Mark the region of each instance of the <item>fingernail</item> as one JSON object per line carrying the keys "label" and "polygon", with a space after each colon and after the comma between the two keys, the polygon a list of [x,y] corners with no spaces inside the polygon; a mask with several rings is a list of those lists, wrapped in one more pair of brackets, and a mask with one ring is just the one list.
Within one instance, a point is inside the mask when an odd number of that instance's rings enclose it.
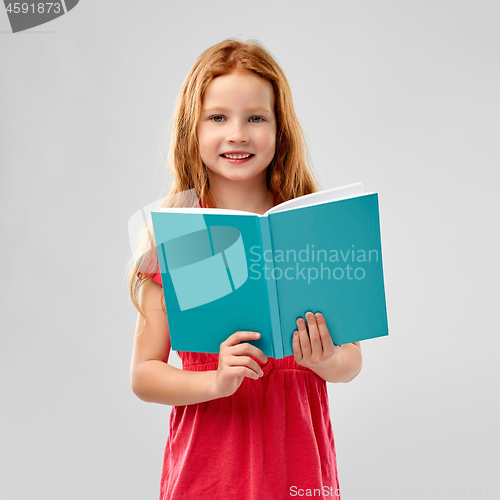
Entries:
{"label": "fingernail", "polygon": [[314,315],[311,313],[307,313],[306,316],[307,319],[310,320],[314,319]]}
{"label": "fingernail", "polygon": [[256,333],[255,336],[256,338],[260,337],[260,333]]}
{"label": "fingernail", "polygon": [[263,371],[261,369],[260,373],[260,377],[264,376],[263,375]]}

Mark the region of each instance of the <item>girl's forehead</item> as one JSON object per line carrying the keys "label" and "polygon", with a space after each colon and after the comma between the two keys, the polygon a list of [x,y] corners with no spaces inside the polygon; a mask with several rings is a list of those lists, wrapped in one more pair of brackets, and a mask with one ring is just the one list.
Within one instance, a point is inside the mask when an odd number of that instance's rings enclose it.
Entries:
{"label": "girl's forehead", "polygon": [[263,78],[247,71],[248,72],[234,72],[214,78],[207,87],[205,93],[203,100],[203,107],[221,106],[225,103],[227,104],[232,103],[236,105],[243,104],[243,100],[246,104],[253,103],[254,106],[264,106],[273,109],[274,105],[274,91],[270,82]]}

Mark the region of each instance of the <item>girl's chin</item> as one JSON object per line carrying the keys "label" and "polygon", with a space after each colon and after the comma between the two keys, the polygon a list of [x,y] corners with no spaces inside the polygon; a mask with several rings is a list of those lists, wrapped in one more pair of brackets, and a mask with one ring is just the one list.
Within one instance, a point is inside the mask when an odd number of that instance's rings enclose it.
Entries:
{"label": "girl's chin", "polygon": [[239,169],[236,166],[235,169],[228,168],[222,169],[216,172],[211,172],[217,177],[228,181],[241,182],[253,180],[262,176],[263,176],[265,180],[265,169],[263,172],[259,172],[251,171],[247,169]]}

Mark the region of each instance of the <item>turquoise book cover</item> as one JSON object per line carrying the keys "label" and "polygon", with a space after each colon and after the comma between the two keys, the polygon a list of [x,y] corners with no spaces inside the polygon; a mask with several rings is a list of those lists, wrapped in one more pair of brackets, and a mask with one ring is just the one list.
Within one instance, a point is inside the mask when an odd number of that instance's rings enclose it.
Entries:
{"label": "turquoise book cover", "polygon": [[230,210],[193,208],[162,209],[151,213],[166,306],[172,349],[179,351],[218,353],[222,342],[237,331],[256,331],[261,333],[261,339],[251,342],[267,355],[278,359],[292,354],[292,338],[297,318],[309,311],[322,312],[334,343],[338,345],[388,335],[388,330],[383,273],[378,198],[376,193],[363,194],[360,183],[344,187],[312,194],[278,205],[263,215]]}

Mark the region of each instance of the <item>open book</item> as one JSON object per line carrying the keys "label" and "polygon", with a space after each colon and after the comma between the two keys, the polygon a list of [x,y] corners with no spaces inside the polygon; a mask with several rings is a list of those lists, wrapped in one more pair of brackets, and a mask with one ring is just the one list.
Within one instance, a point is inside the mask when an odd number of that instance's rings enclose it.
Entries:
{"label": "open book", "polygon": [[377,193],[364,193],[360,183],[306,195],[277,205],[262,215],[242,211],[205,208],[165,208],[151,213],[167,312],[172,349],[181,351],[218,353],[222,342],[237,331],[256,331],[261,333],[260,340],[250,341],[267,355],[278,359],[293,354],[292,341],[297,319],[309,311],[322,313],[334,343],[338,345],[388,335],[388,330],[383,275],[378,202]]}

